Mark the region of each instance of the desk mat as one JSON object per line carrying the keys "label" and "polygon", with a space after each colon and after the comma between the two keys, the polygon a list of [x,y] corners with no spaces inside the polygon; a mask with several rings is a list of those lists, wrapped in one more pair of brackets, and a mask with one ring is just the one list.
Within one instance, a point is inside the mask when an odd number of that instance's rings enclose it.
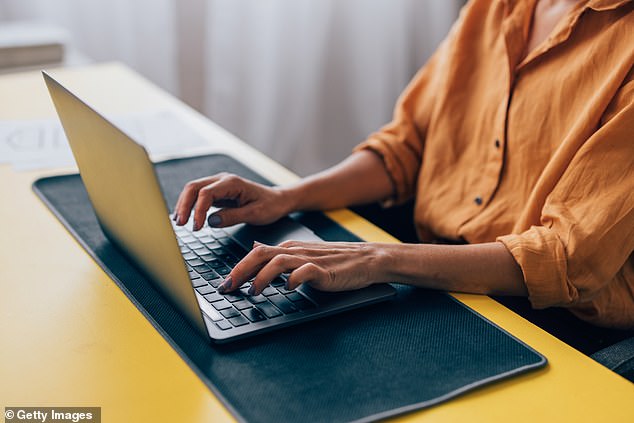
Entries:
{"label": "desk mat", "polygon": [[[394,300],[220,346],[211,344],[200,336],[131,263],[105,237],[99,227],[79,175],[65,175],[40,179],[32,185],[35,192],[136,306],[238,420],[253,422],[326,422],[371,421],[431,406],[483,385],[544,366],[546,362],[544,357],[446,294],[398,285],[398,295]],[[170,209],[185,181],[222,171],[229,171],[263,183],[267,181],[230,157],[223,155],[209,155],[158,162],[155,167]],[[356,237],[320,213],[307,213],[297,217],[326,240],[356,241]]]}

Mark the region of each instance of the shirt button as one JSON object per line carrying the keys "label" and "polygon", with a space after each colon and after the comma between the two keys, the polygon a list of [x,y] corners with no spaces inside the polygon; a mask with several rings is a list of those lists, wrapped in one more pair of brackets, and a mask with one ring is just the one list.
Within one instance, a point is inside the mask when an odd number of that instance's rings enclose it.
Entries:
{"label": "shirt button", "polygon": [[482,197],[478,196],[474,198],[474,200],[475,204],[479,206],[480,204],[481,206],[483,202]]}
{"label": "shirt button", "polygon": [[499,139],[496,139],[494,143],[496,149],[499,149],[501,144],[500,143]]}

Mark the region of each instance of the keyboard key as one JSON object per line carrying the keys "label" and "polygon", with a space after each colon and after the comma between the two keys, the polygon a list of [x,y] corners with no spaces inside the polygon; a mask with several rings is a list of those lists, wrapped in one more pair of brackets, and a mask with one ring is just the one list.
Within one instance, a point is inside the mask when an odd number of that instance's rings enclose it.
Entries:
{"label": "keyboard key", "polygon": [[195,249],[199,248],[204,247],[204,245],[196,240],[193,242],[186,242],[187,246],[191,249]]}
{"label": "keyboard key", "polygon": [[268,302],[264,302],[266,303],[261,303],[256,306],[261,312],[269,318],[273,318],[279,316],[283,315],[282,314],[278,309]]}
{"label": "keyboard key", "polygon": [[304,299],[294,302],[294,305],[300,310],[306,310],[310,309],[315,308],[315,305],[311,302],[307,300]]}
{"label": "keyboard key", "polygon": [[208,260],[207,265],[215,269],[225,267],[224,263],[220,260],[216,258],[215,257],[213,261],[209,261]]}
{"label": "keyboard key", "polygon": [[232,304],[227,301],[223,299],[223,300],[212,303],[212,305],[215,309],[220,311],[221,310],[227,309],[233,307],[230,305]]}
{"label": "keyboard key", "polygon": [[225,236],[220,236],[215,239],[221,244],[224,245],[228,245],[231,241],[229,237]]}
{"label": "keyboard key", "polygon": [[277,290],[269,286],[268,286],[262,291],[262,295],[269,297],[267,296],[269,296],[278,294]]}
{"label": "keyboard key", "polygon": [[212,235],[213,236],[217,238],[220,237],[225,237],[226,235],[226,234],[223,229],[217,228],[210,228],[210,231],[209,231]]}
{"label": "keyboard key", "polygon": [[215,322],[218,321],[223,320],[223,318],[210,304],[205,301],[200,301],[199,303],[200,307],[204,314],[210,318]]}
{"label": "keyboard key", "polygon": [[216,273],[210,270],[208,270],[200,275],[202,276],[201,277],[206,280],[209,281],[220,278]]}
{"label": "keyboard key", "polygon": [[224,297],[227,300],[232,303],[239,301],[244,300],[244,297],[241,295],[231,294],[225,294]]}
{"label": "keyboard key", "polygon": [[237,327],[242,326],[248,324],[248,321],[241,315],[239,316],[238,316],[228,319],[231,324]]}
{"label": "keyboard key", "polygon": [[192,251],[187,247],[185,246],[181,246],[180,248],[181,254],[186,254]]}
{"label": "keyboard key", "polygon": [[225,267],[216,268],[214,269],[219,275],[224,276],[228,275],[231,271],[232,270],[228,267],[224,266]]}
{"label": "keyboard key", "polygon": [[198,258],[198,256],[196,254],[189,252],[185,254],[183,254],[183,258],[188,261],[190,260],[194,260]]}
{"label": "keyboard key", "polygon": [[211,270],[209,267],[203,264],[201,265],[197,265],[193,266],[194,270],[201,274],[208,272]]}
{"label": "keyboard key", "polygon": [[216,292],[216,290],[212,287],[208,285],[204,285],[206,286],[199,287],[195,289],[202,295],[208,294]]}
{"label": "keyboard key", "polygon": [[223,246],[219,246],[217,247],[208,247],[208,249],[212,252],[217,255],[220,255],[225,253],[225,250]]}
{"label": "keyboard key", "polygon": [[278,294],[267,298],[277,307],[286,314],[297,312],[298,310],[293,304],[281,295]]}
{"label": "keyboard key", "polygon": [[198,238],[199,241],[205,244],[209,242],[213,242],[215,240],[208,234],[201,234]]}
{"label": "keyboard key", "polygon": [[284,286],[280,286],[276,288],[281,293],[285,295],[295,292],[295,290],[290,290],[286,289]]}
{"label": "keyboard key", "polygon": [[196,278],[191,280],[194,287],[197,288],[208,285],[206,281],[200,278]]}
{"label": "keyboard key", "polygon": [[275,287],[284,286],[285,284],[285,280],[281,278],[277,277],[279,278],[274,279],[270,284],[270,285]]}
{"label": "keyboard key", "polygon": [[287,297],[286,298],[293,302],[300,301],[304,300],[304,297],[302,295],[295,291],[294,291],[285,296]]}
{"label": "keyboard key", "polygon": [[228,244],[226,246],[233,254],[240,257],[241,256],[245,255],[249,252],[239,244],[233,240],[230,240]]}
{"label": "keyboard key", "polygon": [[181,241],[187,244],[191,243],[196,242],[196,238],[190,235],[187,235],[185,236],[180,237],[180,238]]}
{"label": "keyboard key", "polygon": [[208,253],[200,256],[201,261],[202,260],[209,265],[212,263],[214,263],[217,261],[216,256],[210,253]]}
{"label": "keyboard key", "polygon": [[222,252],[221,254],[214,252],[214,254],[216,254],[218,258],[228,264],[229,264],[230,261],[234,261],[237,259],[231,254],[226,252]]}
{"label": "keyboard key", "polygon": [[198,248],[192,248],[193,252],[200,256],[201,255],[210,254],[210,252],[205,246]]}
{"label": "keyboard key", "polygon": [[246,299],[250,302],[254,304],[258,304],[267,301],[266,297],[262,295],[258,295],[256,296],[247,296]]}
{"label": "keyboard key", "polygon": [[218,288],[223,281],[224,281],[222,278],[218,277],[219,278],[209,280],[208,283],[215,288]]}
{"label": "keyboard key", "polygon": [[204,298],[210,303],[214,303],[214,302],[222,300],[223,298],[220,294],[213,292],[215,293],[212,293],[204,295]]}
{"label": "keyboard key", "polygon": [[239,314],[241,313],[234,308],[230,308],[226,309],[219,312],[226,318],[229,318],[237,316],[241,315]]}
{"label": "keyboard key", "polygon": [[204,264],[206,263],[198,258],[194,258],[196,259],[189,260],[187,261],[189,265],[190,265],[193,267],[197,266],[206,265]]}
{"label": "keyboard key", "polygon": [[232,268],[236,266],[238,264],[239,260],[236,258],[233,257],[229,259],[225,259],[225,261],[226,265]]}
{"label": "keyboard key", "polygon": [[260,321],[265,320],[265,318],[259,310],[255,308],[252,308],[244,310],[241,312],[252,322],[256,322]]}
{"label": "keyboard key", "polygon": [[190,234],[199,240],[200,240],[200,238],[210,235],[206,234],[204,230],[198,230],[200,231],[192,232],[192,234]]}
{"label": "keyboard key", "polygon": [[222,248],[221,244],[218,243],[215,239],[211,238],[210,239],[209,241],[205,241],[201,240],[205,245],[208,249]]}
{"label": "keyboard key", "polygon": [[233,326],[226,321],[224,320],[222,320],[214,323],[222,330],[227,330],[232,328]]}
{"label": "keyboard key", "polygon": [[245,300],[243,300],[233,303],[233,306],[239,310],[243,310],[252,307],[252,304],[249,302]]}

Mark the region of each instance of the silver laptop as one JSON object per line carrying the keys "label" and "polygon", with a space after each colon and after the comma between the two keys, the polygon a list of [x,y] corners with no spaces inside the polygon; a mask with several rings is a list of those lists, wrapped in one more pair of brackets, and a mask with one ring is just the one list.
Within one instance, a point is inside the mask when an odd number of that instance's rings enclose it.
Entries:
{"label": "silver laptop", "polygon": [[216,290],[234,265],[248,252],[254,241],[274,245],[288,239],[309,241],[322,240],[310,230],[288,216],[271,225],[255,226],[242,224],[222,229],[206,227],[196,232],[191,231],[191,223],[183,227],[174,227],[152,164],[145,149],[43,71],[44,78],[69,142],[83,181],[102,230],[110,241],[125,253],[149,278],[160,291],[187,319],[202,334],[215,342],[226,342],[392,298],[397,291],[388,284],[374,285],[360,290],[343,293],[324,293],[303,285],[296,290],[286,291],[283,274],[258,296],[248,296],[248,283],[238,291],[223,296]]}

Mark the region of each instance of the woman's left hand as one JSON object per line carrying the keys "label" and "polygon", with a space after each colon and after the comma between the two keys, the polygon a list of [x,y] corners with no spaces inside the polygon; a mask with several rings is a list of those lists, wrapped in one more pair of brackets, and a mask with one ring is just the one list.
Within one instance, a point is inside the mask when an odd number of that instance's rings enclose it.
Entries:
{"label": "woman's left hand", "polygon": [[288,274],[287,289],[291,290],[306,282],[315,289],[326,291],[341,291],[359,289],[381,281],[385,254],[378,244],[330,242],[310,243],[295,241],[286,241],[277,246],[255,243],[253,249],[234,268],[218,291],[226,293],[234,291],[254,277],[248,295],[258,295],[276,278],[283,273]]}

